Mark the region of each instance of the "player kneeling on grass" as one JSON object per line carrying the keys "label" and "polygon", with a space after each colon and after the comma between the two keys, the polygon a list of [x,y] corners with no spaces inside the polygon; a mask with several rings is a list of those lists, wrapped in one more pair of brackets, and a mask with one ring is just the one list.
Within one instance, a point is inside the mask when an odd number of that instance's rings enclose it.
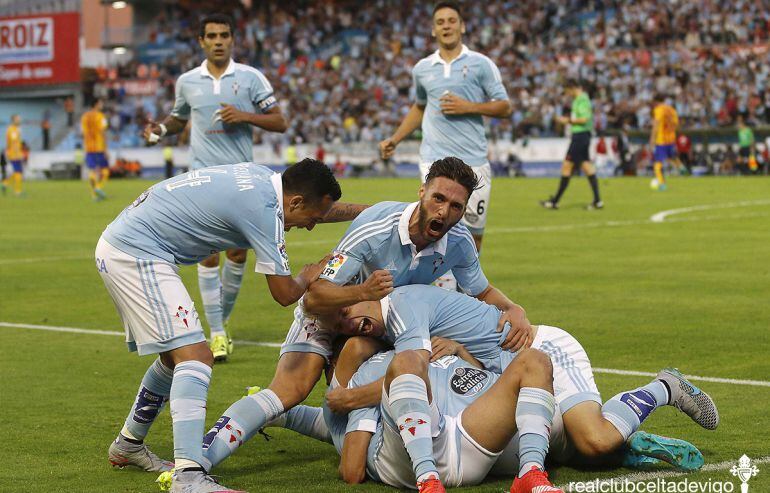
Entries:
{"label": "player kneeling on grass", "polygon": [[134,403],[121,431],[109,450],[109,460],[115,466],[136,466],[148,471],[166,471],[174,465],[160,459],[142,443],[165,402],[169,399],[173,426],[176,471],[173,477],[171,492],[199,493],[232,491],[217,484],[207,473],[201,447],[204,431],[207,396],[213,361],[195,307],[178,273],[178,264],[195,264],[212,253],[231,248],[253,248],[257,254],[256,271],[265,274],[272,297],[283,306],[295,303],[321,272],[323,263],[305,266],[298,276],[291,277],[283,234],[293,227],[312,229],[316,223],[323,222],[342,194],[339,185],[325,164],[307,158],[280,175],[265,167],[249,163],[206,168],[161,182],[146,191],[105,229],[96,248],[96,265],[123,321],[129,349],[140,354],[159,354],[144,376]]}

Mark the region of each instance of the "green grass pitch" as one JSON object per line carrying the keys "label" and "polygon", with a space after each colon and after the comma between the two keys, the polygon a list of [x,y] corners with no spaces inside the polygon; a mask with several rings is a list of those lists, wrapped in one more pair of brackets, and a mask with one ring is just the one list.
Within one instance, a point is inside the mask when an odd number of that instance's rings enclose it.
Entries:
{"label": "green grass pitch", "polygon": [[[764,178],[673,178],[667,192],[651,192],[646,178],[601,181],[605,211],[584,211],[590,193],[585,179],[574,179],[559,211],[542,210],[536,203],[555,189],[557,180],[495,179],[481,262],[490,281],[526,308],[531,320],[564,327],[582,341],[595,367],[653,372],[672,364],[692,375],[770,381],[770,302],[770,182]],[[122,424],[145,368],[153,360],[128,353],[121,337],[50,332],[0,326],[0,433],[3,440],[0,479],[1,492],[154,492],[154,474],[109,468],[105,452]],[[27,198],[0,197],[0,322],[120,331],[120,320],[96,271],[92,251],[103,228],[148,185],[146,181],[112,181],[106,188],[110,200],[92,204],[84,182],[27,182]],[[270,443],[256,436],[216,471],[226,485],[256,492],[295,491],[353,491],[336,477],[337,456],[332,447],[276,429]],[[708,464],[736,461],[744,453],[754,458],[770,456],[770,387],[701,382],[721,408],[721,428],[708,433],[671,408],[661,409],[643,425],[646,430],[690,440],[701,448]],[[230,361],[215,367],[208,403],[208,425],[250,385],[268,384],[279,353],[275,348],[239,345]],[[282,342],[293,312],[272,302],[263,278],[248,272],[230,324],[236,340]],[[321,225],[312,232],[292,231],[286,237],[294,270],[331,250],[345,229],[344,225]],[[417,180],[344,180],[343,201],[415,200]],[[555,484],[628,474],[629,470],[581,470],[559,466],[550,471]],[[169,412],[162,413],[146,442],[163,457],[173,456]],[[604,397],[647,382],[650,378],[599,373],[595,377]],[[770,492],[770,464],[764,463],[749,484],[749,492]],[[692,480],[730,481],[739,492],[739,482],[724,468],[687,476]],[[184,267],[181,274],[200,307],[195,267]],[[503,478],[466,491],[507,491],[511,478]],[[648,221],[655,212],[708,205],[669,216],[662,224]],[[319,385],[307,402],[320,405],[324,390]],[[386,491],[386,487],[367,483],[355,491]]]}

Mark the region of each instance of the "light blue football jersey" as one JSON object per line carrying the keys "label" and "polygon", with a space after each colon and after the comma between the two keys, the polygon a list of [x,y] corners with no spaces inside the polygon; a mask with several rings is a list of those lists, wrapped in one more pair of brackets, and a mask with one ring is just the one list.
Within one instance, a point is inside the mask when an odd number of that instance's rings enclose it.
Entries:
{"label": "light blue football jersey", "polygon": [[176,264],[195,264],[214,253],[233,248],[254,248],[257,258],[256,271],[264,274],[291,275],[284,237],[283,197],[281,176],[266,167],[250,163],[202,168],[158,183],[143,193],[116,218],[104,231],[103,238],[116,248],[137,258],[160,260]]}
{"label": "light blue football jersey", "polygon": [[510,325],[506,324],[503,331],[497,333],[497,326],[502,313],[498,308],[461,293],[429,285],[409,285],[395,288],[393,292],[381,300],[385,329],[384,339],[393,345],[397,353],[406,350],[431,350],[431,337],[436,336],[451,339],[461,344],[490,371],[501,373],[503,369],[501,365],[501,353],[505,351],[500,346],[510,330]]}
{"label": "light blue football jersey", "polygon": [[362,282],[375,270],[384,269],[392,272],[395,287],[410,284],[430,284],[446,272],[452,270],[460,286],[472,295],[477,295],[487,288],[489,283],[481,268],[473,237],[465,226],[459,223],[452,228],[438,241],[418,252],[410,239],[408,229],[409,219],[419,203],[381,202],[366,209],[352,222],[320,277],[339,285],[344,285],[350,282]]}
{"label": "light blue football jersey", "polygon": [[[499,375],[489,371],[479,369],[455,356],[446,356],[428,365],[428,372],[433,400],[442,418],[438,428],[443,429],[444,424],[443,415],[456,416],[487,391],[498,380]],[[383,419],[388,420],[391,425],[395,427],[392,416],[383,415],[383,406],[353,410],[347,416],[334,414],[324,407],[324,415],[337,451],[341,454],[345,434],[354,431],[367,431],[373,433],[367,452],[367,474],[375,480],[379,480],[375,466],[382,443]],[[348,386],[352,388],[362,386],[383,378],[395,352],[391,351],[378,353],[362,364],[352,378]]]}
{"label": "light blue football jersey", "polygon": [[507,100],[508,96],[504,87],[498,67],[485,55],[469,50],[464,44],[460,55],[450,63],[446,63],[439,55],[438,51],[418,62],[414,67],[412,72],[417,104],[425,107],[422,123],[422,141],[420,149],[420,159],[424,162],[431,162],[449,156],[456,156],[471,166],[480,166],[488,162],[488,152],[483,117],[477,114],[469,115],[443,115],[440,106],[440,99],[447,91],[469,101],[479,103],[494,100]]}
{"label": "light blue football jersey", "polygon": [[195,169],[210,166],[253,161],[253,126],[247,123],[233,124],[225,124],[218,116],[217,110],[222,109],[222,103],[231,105],[242,111],[252,113],[259,112],[264,113],[277,104],[271,84],[259,70],[231,60],[224,74],[217,80],[208,72],[206,60],[201,65],[181,75],[177,80],[175,88],[175,102],[171,115],[181,120],[192,120],[190,145],[191,157],[191,167]]}

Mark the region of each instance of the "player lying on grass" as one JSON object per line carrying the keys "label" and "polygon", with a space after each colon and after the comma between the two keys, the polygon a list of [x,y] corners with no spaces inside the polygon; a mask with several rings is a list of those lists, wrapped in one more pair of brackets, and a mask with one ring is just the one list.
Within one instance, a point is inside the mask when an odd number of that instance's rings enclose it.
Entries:
{"label": "player lying on grass", "polygon": [[307,159],[289,168],[282,176],[265,167],[249,163],[213,167],[195,171],[159,183],[144,192],[105,229],[96,248],[96,266],[124,324],[129,349],[142,354],[160,354],[145,374],[130,412],[121,431],[109,450],[109,460],[115,466],[133,465],[149,471],[163,471],[173,466],[148,450],[143,441],[165,402],[170,400],[173,428],[176,471],[171,491],[190,492],[227,491],[205,473],[201,444],[203,438],[207,396],[213,359],[194,305],[178,273],[178,264],[193,264],[215,252],[231,248],[253,248],[257,253],[256,271],[265,274],[272,297],[283,306],[294,303],[321,271],[322,264],[306,266],[297,277],[292,277],[285,248],[284,233],[293,227],[311,229],[329,215],[341,194],[340,186],[328,168],[318,161]]}
{"label": "player lying on grass", "polygon": [[[636,431],[639,425],[633,424],[633,434],[626,441],[618,439],[618,432],[608,427],[599,430],[592,438],[607,443],[616,443],[613,449],[597,456],[576,449],[578,443],[585,443],[587,438],[579,435],[586,430],[575,425],[574,412],[569,420],[563,418],[565,412],[558,404],[567,407],[578,400],[575,375],[593,383],[593,375],[584,350],[571,335],[555,327],[539,326],[533,348],[571,348],[555,359],[552,355],[556,409],[550,436],[550,458],[559,463],[608,463],[617,464],[619,452],[624,452],[623,464],[630,467],[645,467],[662,459],[684,470],[696,470],[704,463],[699,451],[689,443]],[[340,470],[343,479],[349,482],[362,482],[365,477],[364,467],[371,478],[392,484],[377,471],[390,471],[394,468],[381,462],[382,435],[387,427],[375,422],[379,415],[370,408],[352,411],[349,415],[333,413],[328,409],[299,406],[271,425],[280,425],[319,439],[333,442],[342,455]],[[481,396],[498,378],[497,374],[468,367],[479,364],[462,346],[450,340],[433,338],[433,361],[429,366],[431,395],[444,419],[438,423],[460,423],[459,431],[466,434],[473,429],[466,426],[467,415],[461,410]],[[387,365],[381,362],[388,357],[379,352],[353,374],[362,354],[378,350],[382,346],[371,338],[354,337],[347,341],[336,363],[332,384],[350,387],[349,392],[370,385],[371,381],[381,382]],[[454,471],[451,463],[444,466],[440,459],[447,452],[434,442],[434,455],[439,462],[439,473],[450,486],[475,484],[476,475],[461,475],[457,472],[466,470],[466,456],[473,472],[479,469],[479,463],[473,461],[480,449],[471,447],[462,448]],[[494,454],[493,467],[484,469],[495,475],[513,475],[519,471],[520,430],[499,454]],[[692,386],[675,371],[663,370],[658,381],[673,384],[680,395],[672,401],[677,407],[686,407],[687,399],[681,389],[681,385]],[[707,411],[718,422],[716,410],[708,396],[698,391],[695,395],[701,395]],[[354,449],[371,439],[367,462]],[[468,444],[484,444],[484,436],[471,435]],[[505,429],[506,423],[483,423],[495,430]],[[503,376],[512,369],[518,357],[507,362]],[[469,361],[450,365],[455,357],[454,352]],[[567,414],[585,404],[578,403],[567,409]],[[612,399],[625,398],[630,393],[624,392]],[[597,433],[607,433],[606,441]],[[625,451],[622,446],[624,442],[630,446]],[[495,405],[486,400],[484,406]],[[411,465],[407,458],[406,466],[407,470]],[[462,478],[460,483],[454,484],[457,478]]]}
{"label": "player lying on grass", "polygon": [[[240,399],[229,407],[206,436],[204,454],[211,468],[224,460],[269,421],[307,398],[320,377],[331,353],[332,333],[328,332],[329,324],[334,324],[340,308],[362,300],[379,300],[398,286],[409,284],[429,284],[451,268],[462,287],[477,298],[497,307],[496,326],[488,338],[500,352],[499,344],[506,348],[518,349],[528,341],[531,329],[524,310],[489,283],[482,270],[472,237],[465,226],[458,224],[478,180],[472,169],[456,157],[435,161],[419,193],[420,201],[414,203],[384,202],[373,205],[354,220],[335,250],[334,256],[295,310],[295,317],[282,348],[274,377],[268,388],[254,395]],[[227,426],[238,430],[239,440],[231,440]],[[506,325],[511,328],[500,333]]]}

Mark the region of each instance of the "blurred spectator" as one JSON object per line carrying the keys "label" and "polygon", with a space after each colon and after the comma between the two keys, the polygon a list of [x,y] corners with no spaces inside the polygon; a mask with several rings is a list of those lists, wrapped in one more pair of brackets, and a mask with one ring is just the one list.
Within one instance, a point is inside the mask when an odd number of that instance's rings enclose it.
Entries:
{"label": "blurred spectator", "polygon": [[690,137],[684,133],[679,133],[676,142],[676,149],[678,158],[684,166],[688,173],[692,173],[692,143]]}
{"label": "blurred spectator", "polygon": [[67,127],[72,128],[74,125],[75,120],[74,115],[75,108],[74,107],[74,101],[72,97],[66,97],[63,103],[63,107],[65,112],[67,116]]}
{"label": "blurred spectator", "polygon": [[50,119],[50,111],[46,109],[44,112],[40,123],[42,136],[42,144],[43,150],[50,150],[50,130],[51,126]]}

